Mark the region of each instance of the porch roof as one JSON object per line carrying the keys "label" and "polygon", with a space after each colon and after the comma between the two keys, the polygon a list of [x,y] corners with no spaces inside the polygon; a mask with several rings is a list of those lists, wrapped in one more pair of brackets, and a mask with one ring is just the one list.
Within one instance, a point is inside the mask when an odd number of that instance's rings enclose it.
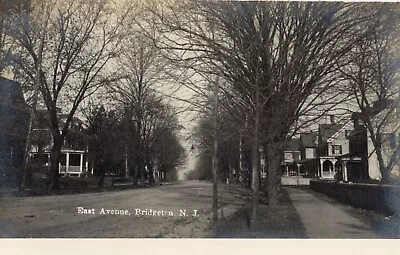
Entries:
{"label": "porch roof", "polygon": [[343,161],[354,162],[358,162],[362,161],[362,158],[358,156],[355,156],[349,153],[345,154],[335,157],[337,158],[335,159],[339,159]]}

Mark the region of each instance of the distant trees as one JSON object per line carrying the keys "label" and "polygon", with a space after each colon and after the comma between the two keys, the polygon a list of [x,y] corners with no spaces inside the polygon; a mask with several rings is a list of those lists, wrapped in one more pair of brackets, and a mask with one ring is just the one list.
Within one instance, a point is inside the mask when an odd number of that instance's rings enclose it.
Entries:
{"label": "distant trees", "polygon": [[179,136],[180,126],[174,112],[172,107],[159,101],[153,101],[153,103],[148,105],[143,109],[144,117],[143,137],[140,143],[142,147],[140,154],[140,163],[137,150],[139,141],[136,130],[136,122],[124,106],[119,107],[115,110],[107,110],[102,106],[93,105],[90,109],[86,111],[87,127],[86,132],[89,141],[88,156],[90,168],[93,168],[95,174],[100,176],[99,183],[101,187],[106,170],[121,177],[125,171],[125,178],[130,178],[138,168],[139,163],[145,169],[139,173],[139,177],[143,180],[148,179],[151,184],[155,182],[154,176],[156,172],[160,174],[160,180],[165,181],[177,180],[177,169],[183,162],[185,158],[185,151],[179,141]]}
{"label": "distant trees", "polygon": [[[170,63],[161,50],[155,46],[153,40],[158,40],[155,38],[150,38],[143,33],[152,33],[151,23],[148,27],[141,23],[141,18],[143,14],[139,12],[130,17],[130,24],[126,28],[129,34],[124,40],[123,50],[124,54],[119,55],[117,62],[120,68],[118,72],[122,78],[116,82],[109,88],[114,100],[118,102],[120,106],[126,109],[126,117],[133,125],[135,144],[134,152],[135,156],[135,167],[133,173],[133,183],[136,184],[139,177],[143,184],[145,176],[145,169],[152,171],[152,167],[155,163],[154,160],[159,163],[165,173],[167,169],[180,163],[182,154],[175,137],[180,128],[174,110],[162,100],[158,93],[166,91],[164,86],[170,78]],[[173,149],[178,151],[173,151],[171,156],[176,158],[168,163],[163,154],[165,152],[160,143],[162,142],[171,143]],[[155,159],[153,155],[159,155]]]}
{"label": "distant trees", "polygon": [[150,136],[148,141],[149,147],[149,155],[150,177],[153,171],[158,171],[160,174],[160,179],[164,181],[171,181],[178,180],[178,168],[186,161],[186,152],[179,140],[180,136],[179,134],[182,128],[178,121],[175,110],[170,105],[164,104],[166,105],[161,105],[161,109],[156,109],[158,111],[157,115],[153,117],[155,120],[153,124],[154,126],[153,131]]}
{"label": "distant trees", "polygon": [[102,187],[105,174],[108,171],[115,174],[115,171],[119,170],[123,167],[124,153],[124,149],[123,144],[127,139],[129,142],[129,138],[122,135],[124,130],[124,127],[120,117],[119,118],[114,110],[106,111],[104,107],[95,105],[92,104],[85,112],[87,127],[85,132],[88,137],[88,155],[89,171],[93,169],[93,174],[100,176],[98,186]]}
{"label": "distant trees", "polygon": [[[224,182],[231,177],[233,177],[233,172],[235,172],[235,177],[239,177],[240,173],[239,162],[239,148],[240,144],[239,139],[239,131],[236,126],[231,126],[232,119],[224,119],[223,113],[219,112],[218,127],[217,126],[218,134],[218,144],[219,180]],[[213,152],[212,148],[213,140],[213,131],[212,118],[204,114],[199,120],[194,129],[194,136],[195,141],[194,145],[199,153],[197,163],[193,171],[188,174],[189,178],[205,180],[212,180],[212,175],[211,171],[212,165],[212,156]]]}

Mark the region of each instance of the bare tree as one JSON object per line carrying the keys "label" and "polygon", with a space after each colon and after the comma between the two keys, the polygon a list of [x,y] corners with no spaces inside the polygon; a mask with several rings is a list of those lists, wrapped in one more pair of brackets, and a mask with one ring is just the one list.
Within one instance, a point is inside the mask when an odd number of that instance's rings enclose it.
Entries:
{"label": "bare tree", "polygon": [[[129,10],[129,6],[125,6],[124,12],[118,16],[115,10],[115,4],[110,1],[72,1],[63,1],[37,0],[31,1],[24,13],[14,16],[14,36],[17,43],[20,56],[18,63],[21,74],[35,84],[34,93],[38,90],[50,117],[50,126],[53,142],[51,153],[51,161],[49,191],[58,188],[58,165],[62,143],[68,132],[69,126],[81,102],[93,93],[100,87],[115,79],[114,72],[107,69],[107,65],[119,54],[125,16]],[[66,124],[60,127],[58,108],[67,114]]]}
{"label": "bare tree", "polygon": [[387,182],[394,166],[399,159],[400,144],[393,142],[393,154],[384,157],[384,145],[390,139],[389,132],[394,133],[400,128],[398,125],[398,113],[396,110],[399,106],[399,82],[398,77],[400,68],[399,65],[399,50],[396,45],[399,35],[398,23],[399,7],[394,4],[386,4],[380,11],[378,16],[374,20],[376,24],[372,32],[364,40],[360,40],[348,54],[344,60],[346,64],[342,66],[341,71],[342,77],[350,84],[346,86],[353,95],[356,103],[357,118],[366,128],[374,148],[383,182]]}
{"label": "bare tree", "polygon": [[152,6],[153,17],[164,39],[157,45],[161,48],[172,49],[179,53],[170,57],[182,61],[198,72],[206,75],[221,74],[227,85],[220,89],[239,96],[243,105],[247,112],[248,124],[252,129],[253,205],[253,223],[257,212],[259,191],[258,180],[259,144],[263,144],[267,155],[268,175],[268,200],[270,206],[276,206],[278,201],[277,189],[278,185],[280,160],[286,138],[308,104],[316,102],[309,97],[328,91],[338,79],[338,61],[360,40],[371,31],[374,24],[369,21],[376,13],[363,12],[369,5],[340,3],[292,3],[190,1],[169,6],[165,4],[159,8]]}
{"label": "bare tree", "polygon": [[146,126],[148,119],[145,112],[152,108],[151,105],[155,99],[155,94],[158,88],[165,82],[168,65],[168,63],[163,57],[159,49],[155,47],[150,39],[140,33],[137,26],[137,22],[133,19],[132,25],[129,29],[130,33],[129,37],[124,40],[124,54],[119,57],[118,62],[121,67],[120,73],[124,78],[115,83],[110,89],[111,93],[114,95],[115,99],[130,109],[135,125],[136,135],[137,141],[136,146],[137,160],[133,178],[135,185],[140,174],[142,184],[144,181],[144,172],[145,168],[144,161],[144,155],[146,134],[149,130]]}

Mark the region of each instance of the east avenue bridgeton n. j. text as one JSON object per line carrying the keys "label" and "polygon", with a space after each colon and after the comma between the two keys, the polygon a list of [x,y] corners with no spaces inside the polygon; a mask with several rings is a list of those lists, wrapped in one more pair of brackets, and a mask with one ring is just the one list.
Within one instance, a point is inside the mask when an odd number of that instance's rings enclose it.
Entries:
{"label": "east avenue bridgeton n. j. text", "polygon": [[80,207],[76,207],[78,214],[93,215],[97,214],[104,215],[111,215],[134,216],[151,216],[158,217],[156,216],[167,217],[171,217],[175,216],[184,217],[188,216],[197,217],[199,216],[198,210],[193,209],[193,210],[180,209],[180,210],[176,212],[162,209],[160,210],[148,208],[145,209],[135,208],[132,214],[131,211],[124,209],[109,209],[103,208],[99,209],[91,208]]}

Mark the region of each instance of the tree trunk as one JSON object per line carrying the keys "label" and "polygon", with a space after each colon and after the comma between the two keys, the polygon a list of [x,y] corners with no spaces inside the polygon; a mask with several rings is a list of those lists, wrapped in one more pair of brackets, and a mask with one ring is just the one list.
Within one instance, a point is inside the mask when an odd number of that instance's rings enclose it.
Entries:
{"label": "tree trunk", "polygon": [[268,203],[269,207],[275,207],[278,205],[279,197],[280,184],[279,179],[280,175],[279,172],[281,152],[280,145],[278,141],[276,144],[270,145],[267,146],[268,173],[267,178],[267,191]]}
{"label": "tree trunk", "polygon": [[101,188],[104,186],[105,169],[104,159],[100,159],[100,164],[97,164],[97,168],[99,169],[100,174],[98,183],[98,187]]}
{"label": "tree trunk", "polygon": [[252,156],[251,161],[252,159],[252,190],[253,192],[252,197],[252,215],[251,219],[252,219],[251,225],[252,229],[255,225],[257,220],[258,207],[259,203],[259,138],[257,125],[254,129],[253,139],[252,146],[251,154]]}
{"label": "tree trunk", "polygon": [[237,174],[237,182],[240,182],[241,184],[245,183],[243,182],[244,178],[243,178],[245,170],[244,167],[244,160],[243,143],[243,131],[240,131],[239,140],[239,170]]}
{"label": "tree trunk", "polygon": [[390,174],[384,162],[382,152],[382,140],[379,134],[376,134],[375,146],[375,152],[377,156],[378,164],[379,168],[382,178],[381,182],[384,183],[388,183],[390,178]]}
{"label": "tree trunk", "polygon": [[128,179],[129,179],[129,173],[128,158],[128,144],[126,140],[125,145],[125,149],[124,147],[125,151],[125,178]]}
{"label": "tree trunk", "polygon": [[48,190],[51,191],[59,189],[59,161],[61,154],[62,136],[58,133],[58,129],[56,132],[53,132],[53,142],[54,142],[53,146],[51,150],[51,157],[50,172]]}
{"label": "tree trunk", "polygon": [[133,176],[132,185],[136,186],[137,185],[138,177],[139,167],[139,163],[138,160],[135,166]]}
{"label": "tree trunk", "polygon": [[256,225],[258,210],[259,200],[259,190],[260,170],[259,147],[259,120],[260,114],[259,99],[259,87],[256,83],[255,92],[254,122],[253,133],[253,137],[251,157],[252,165],[252,188],[253,192],[252,197],[252,206],[251,229]]}
{"label": "tree trunk", "polygon": [[213,116],[213,149],[212,164],[213,186],[213,203],[212,207],[213,211],[213,230],[214,236],[216,236],[218,231],[218,175],[218,134],[217,130],[218,126],[217,120],[218,108],[218,94],[219,84],[219,80],[218,77],[215,83],[214,99]]}
{"label": "tree trunk", "polygon": [[101,171],[100,178],[99,177],[98,187],[101,188],[104,186],[104,182],[105,172],[103,171]]}
{"label": "tree trunk", "polygon": [[382,140],[380,132],[377,129],[376,133],[373,129],[371,122],[366,122],[365,125],[366,125],[370,135],[372,143],[373,143],[378,162],[379,169],[382,177],[381,183],[388,183],[389,181],[390,174],[384,162],[382,152]]}
{"label": "tree trunk", "polygon": [[28,169],[29,158],[29,154],[31,149],[32,137],[32,129],[35,116],[37,100],[37,91],[35,91],[34,98],[34,102],[31,111],[30,119],[29,120],[28,131],[25,148],[23,166],[21,169],[22,173],[20,174],[19,187],[20,190],[24,190],[26,186],[26,180]]}

